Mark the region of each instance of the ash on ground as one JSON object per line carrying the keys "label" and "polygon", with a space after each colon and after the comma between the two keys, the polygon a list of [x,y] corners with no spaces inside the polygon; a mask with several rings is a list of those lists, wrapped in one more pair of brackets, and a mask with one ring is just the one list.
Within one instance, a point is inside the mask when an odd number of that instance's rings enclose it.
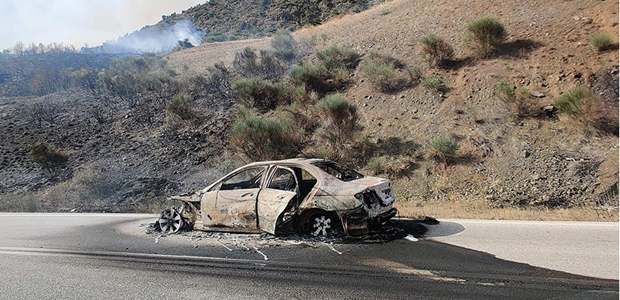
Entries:
{"label": "ash on ground", "polygon": [[[323,236],[314,236],[306,234],[292,234],[275,236],[267,233],[257,234],[214,232],[209,232],[188,230],[182,231],[173,235],[189,238],[190,241],[195,242],[203,240],[209,240],[222,243],[222,241],[232,242],[233,245],[247,251],[252,251],[247,245],[253,245],[257,244],[263,247],[275,247],[297,245],[317,248],[321,244],[362,244],[385,243],[400,239],[411,237],[421,237],[428,231],[427,226],[437,224],[440,222],[433,218],[427,217],[421,220],[393,219],[380,228],[364,235],[358,236],[351,236],[341,235],[325,237]],[[145,228],[148,235],[156,235],[156,244],[162,238],[168,236],[157,228],[156,223],[150,223],[140,225]]]}

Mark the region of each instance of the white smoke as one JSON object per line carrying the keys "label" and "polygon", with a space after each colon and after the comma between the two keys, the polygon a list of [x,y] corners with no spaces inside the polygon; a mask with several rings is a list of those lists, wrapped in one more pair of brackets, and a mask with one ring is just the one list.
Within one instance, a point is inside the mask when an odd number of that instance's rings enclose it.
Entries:
{"label": "white smoke", "polygon": [[178,13],[197,4],[204,3],[208,0],[0,0],[0,49],[10,48],[18,42],[26,44],[35,43],[56,43],[73,44],[79,47],[87,43],[91,46],[101,45],[105,41],[112,40],[150,24],[154,24],[161,20],[162,15],[171,15],[174,11]]}
{"label": "white smoke", "polygon": [[105,53],[145,53],[150,52],[155,53],[168,52],[178,45],[178,41],[182,41],[186,39],[194,46],[200,45],[204,34],[201,30],[195,29],[190,21],[186,20],[182,20],[167,28],[159,29],[152,27],[147,28],[119,38],[117,40],[105,42],[99,50]]}

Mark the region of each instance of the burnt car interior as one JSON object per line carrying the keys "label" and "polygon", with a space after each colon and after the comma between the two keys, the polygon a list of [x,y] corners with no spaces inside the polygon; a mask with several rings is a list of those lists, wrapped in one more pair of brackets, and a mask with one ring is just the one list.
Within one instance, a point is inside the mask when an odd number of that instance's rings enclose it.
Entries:
{"label": "burnt car interior", "polygon": [[317,179],[308,172],[307,171],[300,168],[293,168],[291,169],[295,172],[295,176],[298,178],[300,187],[299,190],[299,199],[303,200],[311,192],[312,188],[316,185],[317,181]]}
{"label": "burnt car interior", "polygon": [[333,176],[342,181],[346,182],[362,178],[365,176],[355,171],[342,166],[337,164],[333,162],[325,161],[326,162],[315,163],[314,165],[318,167],[325,172]]}
{"label": "burnt car interior", "polygon": [[293,174],[289,170],[285,169],[278,168],[275,172],[269,185],[267,188],[281,190],[285,191],[296,192],[297,187],[297,183]]}
{"label": "burnt car interior", "polygon": [[254,168],[247,170],[241,172],[222,182],[221,186],[218,190],[230,190],[260,188],[261,179],[265,170],[264,166],[258,168]]}
{"label": "burnt car interior", "polygon": [[304,169],[295,167],[291,167],[295,174],[295,177],[291,176],[293,175],[285,169],[278,169],[274,175],[271,182],[269,184],[268,188],[288,191],[295,192],[297,187],[295,179],[296,177],[299,185],[298,196],[299,194],[299,200],[305,199],[308,194],[312,191],[312,188],[317,184],[317,179]]}

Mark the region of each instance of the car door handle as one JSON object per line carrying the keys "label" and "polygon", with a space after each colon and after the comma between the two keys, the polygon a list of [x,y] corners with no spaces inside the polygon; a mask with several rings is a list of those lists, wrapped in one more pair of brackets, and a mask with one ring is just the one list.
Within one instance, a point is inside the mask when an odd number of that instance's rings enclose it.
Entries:
{"label": "car door handle", "polygon": [[246,193],[241,196],[241,197],[245,198],[246,197],[251,197],[255,194],[251,193]]}

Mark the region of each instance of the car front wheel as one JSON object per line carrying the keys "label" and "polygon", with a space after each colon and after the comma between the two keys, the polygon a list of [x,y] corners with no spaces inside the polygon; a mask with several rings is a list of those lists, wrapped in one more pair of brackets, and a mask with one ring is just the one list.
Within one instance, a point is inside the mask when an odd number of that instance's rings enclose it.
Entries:
{"label": "car front wheel", "polygon": [[177,232],[185,226],[185,222],[183,218],[179,212],[175,208],[171,208],[163,211],[157,223],[158,223],[159,228],[162,232],[170,234]]}

